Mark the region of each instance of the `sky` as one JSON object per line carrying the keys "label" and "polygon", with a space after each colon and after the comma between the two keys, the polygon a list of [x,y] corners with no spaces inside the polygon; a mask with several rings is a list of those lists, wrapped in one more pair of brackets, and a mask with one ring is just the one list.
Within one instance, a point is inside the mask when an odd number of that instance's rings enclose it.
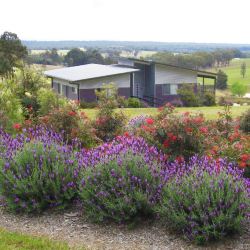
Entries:
{"label": "sky", "polygon": [[178,42],[235,43],[250,44],[250,34],[249,30],[250,16],[250,0],[0,0],[0,35],[5,31],[15,32],[21,40],[108,40]]}

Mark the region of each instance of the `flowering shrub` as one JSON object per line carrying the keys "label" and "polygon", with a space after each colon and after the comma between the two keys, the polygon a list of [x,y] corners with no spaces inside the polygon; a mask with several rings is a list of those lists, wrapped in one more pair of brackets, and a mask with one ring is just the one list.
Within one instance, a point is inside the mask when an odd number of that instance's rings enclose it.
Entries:
{"label": "flowering shrub", "polygon": [[146,124],[146,120],[150,118],[149,116],[145,115],[139,115],[141,116],[137,116],[129,120],[128,125],[127,123],[126,130],[131,134],[135,134],[136,132],[141,126]]}
{"label": "flowering shrub", "polygon": [[250,133],[250,109],[248,109],[241,117],[240,122],[240,126],[241,130],[245,132],[246,133]]}
{"label": "flowering shrub", "polygon": [[147,141],[155,145],[169,156],[172,161],[178,157],[183,157],[187,158],[195,154],[204,152],[206,144],[204,142],[208,135],[214,132],[209,129],[209,123],[205,121],[205,120],[202,114],[196,114],[192,115],[187,113],[181,115],[177,115],[173,113],[174,107],[169,104],[160,109],[160,112],[158,116],[155,120],[151,119],[146,124],[141,126],[141,130],[138,131],[140,135],[147,139]]}
{"label": "flowering shrub", "polygon": [[[0,165],[0,193],[3,197],[6,203],[7,208],[16,212],[39,212],[49,207],[68,205],[76,195],[76,180],[78,175],[77,166],[77,162],[74,157],[71,147],[55,143],[61,141],[60,135],[55,134],[52,132],[46,132],[41,129],[37,131],[29,131],[29,133],[20,135],[16,138],[12,138],[7,134],[2,133],[0,137],[0,154],[1,158]],[[7,148],[3,149],[6,144]]]}
{"label": "flowering shrub", "polygon": [[161,189],[159,173],[160,171],[160,166],[155,162],[147,163],[143,156],[139,154],[135,155],[131,152],[117,154],[113,160],[101,162],[94,167],[87,168],[83,173],[83,177],[80,186],[80,190],[79,194],[81,198],[85,214],[91,219],[97,222],[102,222],[105,220],[111,220],[118,222],[132,221],[135,217],[152,215],[154,205],[158,198],[158,194]]}
{"label": "flowering shrub", "polygon": [[54,109],[47,115],[40,118],[40,122],[44,125],[50,128],[59,133],[62,133],[64,137],[64,141],[68,141],[71,142],[76,139],[81,140],[82,146],[87,147],[91,147],[96,145],[100,140],[96,137],[94,128],[91,126],[91,122],[87,117],[84,112],[79,112],[77,103],[72,103],[63,107]]}
{"label": "flowering shrub", "polygon": [[178,164],[177,162],[173,163],[172,168],[177,168],[177,174],[164,186],[162,194],[162,202],[158,208],[158,211],[161,215],[164,222],[169,226],[184,233],[187,238],[201,244],[214,239],[218,239],[228,234],[240,231],[242,221],[246,219],[250,206],[249,200],[250,194],[250,181],[242,179],[242,171],[238,169],[232,164],[221,159],[216,161],[208,158],[201,158],[193,157],[189,163]]}
{"label": "flowering shrub", "polygon": [[77,156],[79,160],[79,165],[83,169],[81,182],[79,184],[79,194],[83,203],[84,213],[93,220],[100,222],[106,220],[113,220],[117,222],[130,221],[135,217],[152,214],[152,208],[159,198],[162,185],[160,175],[161,168],[165,163],[165,159],[163,155],[153,147],[148,146],[142,138],[129,137],[121,136],[112,141],[89,151],[80,152]]}

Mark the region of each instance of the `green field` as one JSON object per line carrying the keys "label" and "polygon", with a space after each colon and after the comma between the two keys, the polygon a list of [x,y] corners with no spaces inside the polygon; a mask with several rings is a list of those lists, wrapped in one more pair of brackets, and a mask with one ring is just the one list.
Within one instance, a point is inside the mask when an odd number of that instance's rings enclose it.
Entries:
{"label": "green field", "polygon": [[[204,113],[205,117],[208,119],[216,119],[218,116],[218,112],[219,112],[223,111],[223,107],[219,107],[215,106],[217,107],[202,107],[180,108],[176,108],[177,113],[192,112],[200,112]],[[158,113],[158,109],[156,108],[125,108],[123,109],[117,109],[119,110],[117,111],[122,110],[127,117],[130,118],[140,115],[150,115],[154,116]],[[249,106],[241,106],[239,107],[232,107],[232,113],[233,117],[237,117],[239,116],[248,109],[250,108]],[[83,110],[87,115],[90,119],[94,119],[96,115],[97,111],[96,109],[83,109]]]}
{"label": "green field", "polygon": [[[212,69],[210,70],[215,72],[220,69],[225,72],[228,76],[228,84],[229,86],[233,84],[235,82],[241,82],[245,83],[248,87],[248,91],[250,92],[250,58],[246,58],[242,59],[233,59],[230,64],[229,66],[215,69]],[[241,65],[244,61],[246,64],[246,75],[244,79],[241,75]]]}
{"label": "green field", "polygon": [[63,243],[49,240],[49,239],[42,237],[38,237],[30,236],[19,233],[10,232],[0,228],[0,250],[68,250],[71,248],[65,243]]}

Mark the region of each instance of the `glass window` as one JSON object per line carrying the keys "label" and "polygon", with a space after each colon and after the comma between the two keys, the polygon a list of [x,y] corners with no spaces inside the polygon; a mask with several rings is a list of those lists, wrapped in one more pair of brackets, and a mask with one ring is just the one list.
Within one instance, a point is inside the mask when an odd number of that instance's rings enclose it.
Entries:
{"label": "glass window", "polygon": [[72,92],[76,94],[77,94],[77,88],[76,87],[72,87]]}
{"label": "glass window", "polygon": [[163,85],[162,86],[162,95],[170,95],[170,84],[165,84]]}
{"label": "glass window", "polygon": [[177,95],[178,85],[176,84],[171,84],[170,87],[170,91],[171,95]]}
{"label": "glass window", "polygon": [[162,95],[177,95],[178,85],[176,84],[163,84],[162,87]]}

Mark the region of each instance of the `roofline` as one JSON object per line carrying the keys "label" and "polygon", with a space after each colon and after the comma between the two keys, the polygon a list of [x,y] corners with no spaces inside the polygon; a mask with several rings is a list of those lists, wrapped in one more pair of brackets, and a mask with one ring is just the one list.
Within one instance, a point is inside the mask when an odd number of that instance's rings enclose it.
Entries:
{"label": "roofline", "polygon": [[72,80],[67,79],[54,76],[44,74],[46,75],[46,77],[50,78],[54,78],[62,80],[67,81],[72,84],[78,84],[78,82],[88,80],[97,79],[105,77],[114,76],[126,74],[130,74],[141,70],[138,69],[134,69],[133,71],[120,73],[113,74],[101,76],[88,78],[77,80],[72,81]]}
{"label": "roofline", "polygon": [[217,74],[217,73],[205,71],[200,70],[196,70],[194,69],[181,66],[174,65],[165,63],[163,63],[155,61],[150,61],[134,58],[127,58],[127,59],[139,62],[142,62],[148,64],[157,64],[171,67],[183,69],[196,72],[198,73],[199,72],[205,74],[207,74],[214,75],[216,78]]}

